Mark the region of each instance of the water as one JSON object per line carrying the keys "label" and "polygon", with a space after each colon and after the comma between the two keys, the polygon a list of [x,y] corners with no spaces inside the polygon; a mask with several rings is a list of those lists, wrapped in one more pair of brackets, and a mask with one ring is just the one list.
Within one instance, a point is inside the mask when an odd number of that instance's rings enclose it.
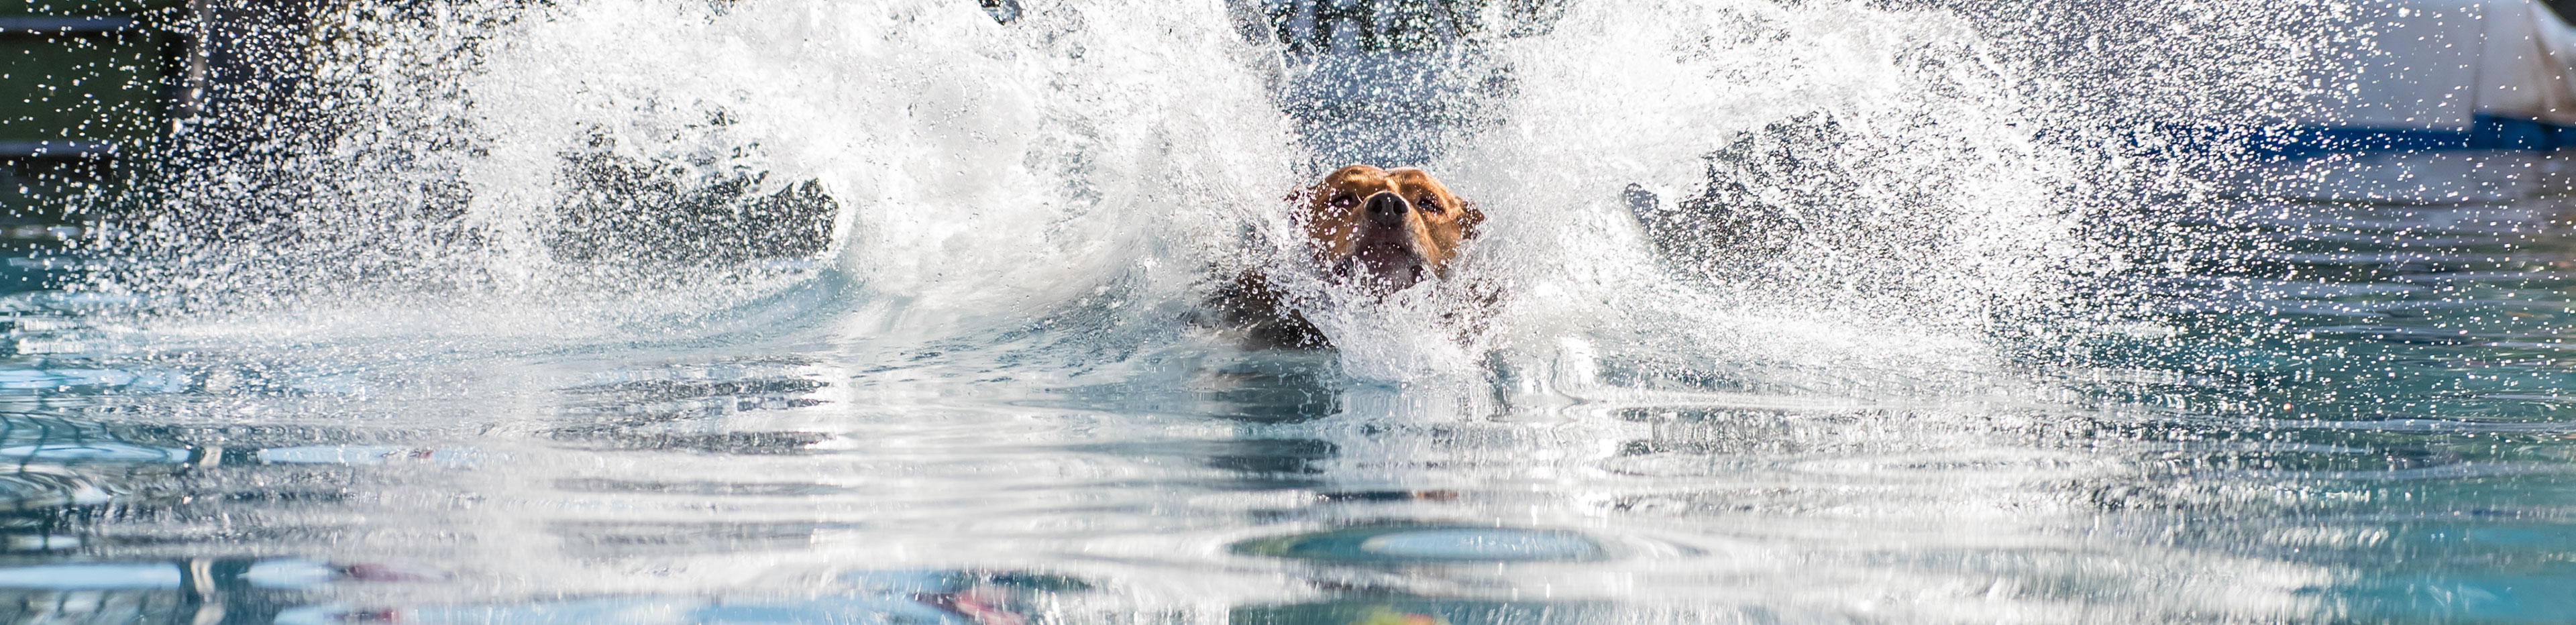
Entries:
{"label": "water", "polygon": [[[2256,13],[2181,4],[2057,33],[2082,7],[2017,12],[1954,4],[1584,3],[1521,15],[1497,6],[1457,39],[1271,41],[1255,5],[593,0],[542,5],[357,6],[320,15],[307,107],[229,123],[252,134],[191,148],[97,241],[52,257],[68,286],[7,299],[13,352],[0,370],[0,499],[0,606],[13,622],[842,623],[1178,622],[1363,623],[2561,621],[2570,605],[2569,282],[2562,199],[2520,192],[2451,203],[2330,203],[2214,193],[2229,176],[2346,182],[2366,170],[2265,174],[2221,155],[2142,148],[2158,114],[2225,118],[2214,98],[2300,97],[2302,45],[2239,34],[2305,32],[2331,3]],[[1336,351],[1245,351],[1192,322],[1204,293],[1242,267],[1294,267],[1278,196],[1354,157],[1427,166],[1493,218],[1453,280],[1504,286],[1481,327],[1443,325],[1441,285],[1380,302],[1317,290]],[[2104,84],[2092,73],[2159,64],[2189,67],[2207,88]]]}

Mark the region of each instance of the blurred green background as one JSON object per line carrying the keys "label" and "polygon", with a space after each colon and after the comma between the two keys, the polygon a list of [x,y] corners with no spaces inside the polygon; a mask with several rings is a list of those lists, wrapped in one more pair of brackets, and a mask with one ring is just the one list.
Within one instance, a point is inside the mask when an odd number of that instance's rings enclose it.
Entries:
{"label": "blurred green background", "polygon": [[196,62],[191,4],[188,0],[0,0],[0,161],[0,205],[8,209],[0,234],[20,240],[30,226],[60,225],[80,199],[117,183],[128,159],[142,159],[171,128],[171,121],[192,115],[196,83],[204,78],[203,62]]}

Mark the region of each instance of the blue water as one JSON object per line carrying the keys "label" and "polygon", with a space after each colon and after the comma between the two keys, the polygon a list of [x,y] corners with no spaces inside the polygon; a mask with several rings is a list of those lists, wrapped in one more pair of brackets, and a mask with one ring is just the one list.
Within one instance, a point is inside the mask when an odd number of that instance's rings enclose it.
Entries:
{"label": "blue water", "polygon": [[[2314,160],[2145,150],[2120,115],[2214,113],[2211,98],[2284,90],[2291,51],[2224,47],[2300,23],[2266,13],[2139,12],[2200,28],[2100,30],[2115,50],[2086,58],[2040,29],[2066,14],[1739,1],[1575,4],[1541,16],[1489,12],[1484,33],[1277,41],[1259,20],[1298,20],[1297,4],[592,1],[425,10],[360,3],[313,26],[367,45],[314,47],[313,108],[278,115],[265,142],[191,145],[92,240],[24,253],[1,361],[0,586],[9,623],[889,623],[2566,622],[2576,611],[2576,430],[2568,202],[2548,157],[2455,151]],[[1204,324],[1204,295],[1244,267],[1298,275],[1276,198],[1334,162],[1370,159],[1426,165],[1493,217],[1455,278],[1502,287],[1479,325],[1451,325],[1449,281],[1375,300],[1304,283],[1337,350],[1249,350]],[[2121,91],[2080,78],[2159,62],[2192,68],[2207,88]]]}

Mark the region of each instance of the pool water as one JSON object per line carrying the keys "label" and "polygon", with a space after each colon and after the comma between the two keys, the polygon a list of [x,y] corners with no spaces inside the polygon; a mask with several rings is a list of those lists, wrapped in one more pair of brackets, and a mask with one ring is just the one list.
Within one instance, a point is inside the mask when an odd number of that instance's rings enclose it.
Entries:
{"label": "pool water", "polygon": [[[7,295],[0,405],[0,614],[24,623],[931,623],[2420,622],[2547,623],[2576,614],[2575,252],[2567,197],[2488,179],[2370,181],[2373,170],[2324,168],[2327,184],[2411,194],[2324,202],[2279,189],[2212,191],[2210,174],[2132,152],[2104,158],[2047,139],[2100,102],[2048,100],[2047,67],[2013,61],[2024,40],[1968,11],[1738,2],[1571,5],[1549,25],[1462,52],[1358,50],[1389,75],[1362,75],[1246,41],[1227,5],[860,2],[600,0],[431,10],[363,4],[315,23],[368,46],[317,49],[316,106],[266,149],[200,161],[129,200],[148,216],[12,267],[54,268],[53,288]],[[1247,350],[1199,321],[1205,293],[1247,266],[1292,276],[1298,257],[1275,199],[1333,161],[1377,157],[1424,164],[1494,217],[1453,278],[1377,300],[1304,283],[1337,350]],[[1337,97],[1429,84],[1422,130],[1371,127],[1382,113]],[[1480,279],[1505,291],[1469,328],[1441,321],[1444,288]],[[2540,177],[2550,157],[2446,153],[2398,156],[2437,171],[2467,158]],[[2192,107],[2195,94],[2137,93],[2136,106]]]}

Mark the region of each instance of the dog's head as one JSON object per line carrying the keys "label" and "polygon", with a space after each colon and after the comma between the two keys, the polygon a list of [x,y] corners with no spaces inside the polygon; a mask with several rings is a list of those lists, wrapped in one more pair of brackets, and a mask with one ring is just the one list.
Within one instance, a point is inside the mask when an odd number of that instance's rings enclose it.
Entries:
{"label": "dog's head", "polygon": [[1318,264],[1328,279],[1382,293],[1408,288],[1428,274],[1446,276],[1447,264],[1458,255],[1461,243],[1472,237],[1485,216],[1419,168],[1383,169],[1365,165],[1349,165],[1332,173],[1305,192],[1306,211],[1301,220]]}

